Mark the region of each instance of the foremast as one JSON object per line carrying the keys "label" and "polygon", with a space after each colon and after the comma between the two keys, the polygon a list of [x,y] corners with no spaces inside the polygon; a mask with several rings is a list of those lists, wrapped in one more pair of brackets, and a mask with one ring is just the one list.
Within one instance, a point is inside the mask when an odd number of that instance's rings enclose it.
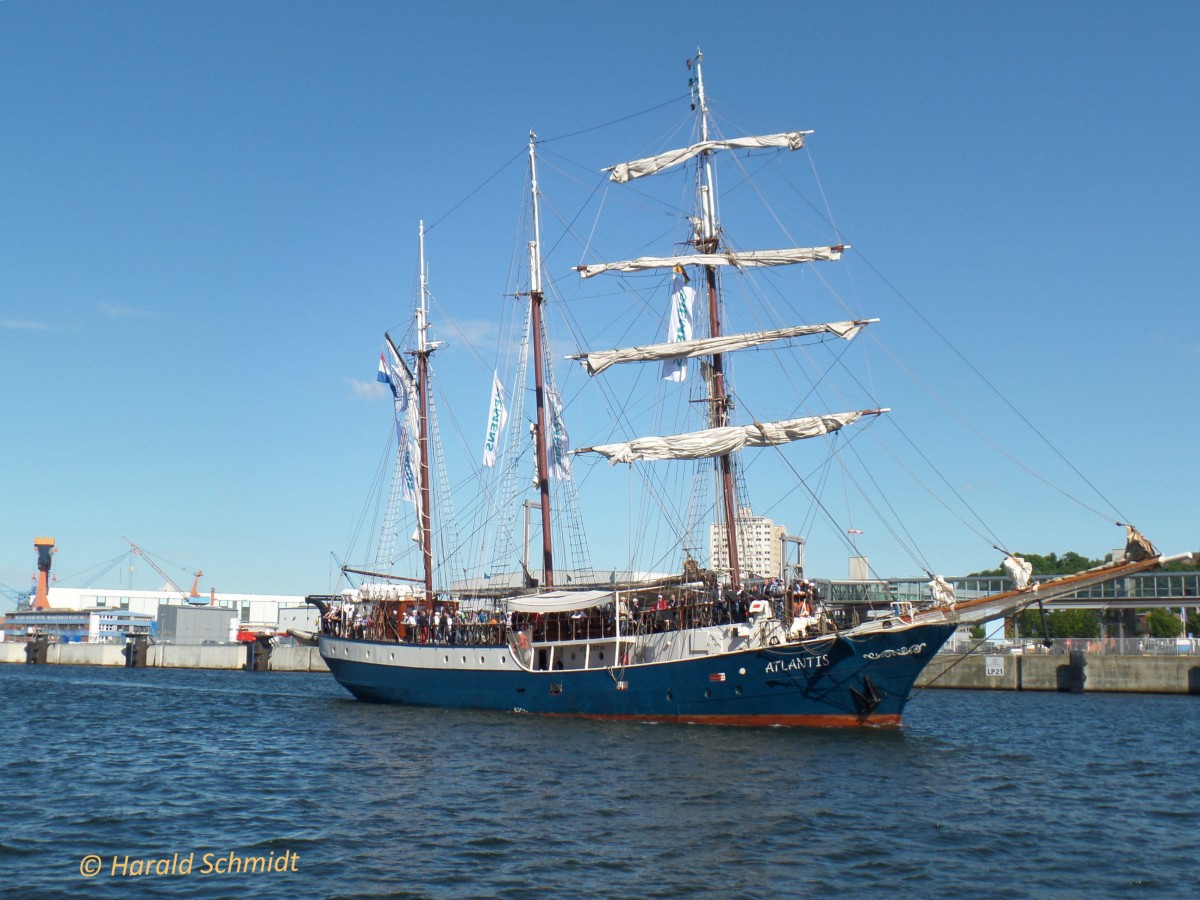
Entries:
{"label": "foremast", "polygon": [[[702,76],[702,54],[698,52],[694,62],[694,103],[699,119],[701,147],[699,162],[700,182],[700,222],[692,241],[699,254],[716,254],[719,244],[719,230],[715,206],[715,183],[712,166],[707,105]],[[729,568],[730,587],[736,591],[741,585],[738,545],[736,490],[731,453],[722,453],[715,462],[721,492]],[[724,353],[714,352],[711,356],[710,423],[714,429],[728,426],[731,401],[725,389]],[[721,335],[720,312],[720,298],[716,266],[707,263],[703,268],[707,299],[710,337],[717,338]]]}
{"label": "foremast", "polygon": [[531,131],[529,137],[529,157],[531,189],[533,239],[529,243],[530,265],[530,325],[532,333],[532,351],[534,355],[534,370],[536,409],[535,443],[537,468],[536,477],[539,495],[542,531],[542,589],[554,588],[554,579],[550,492],[549,483],[550,474],[547,445],[547,417],[544,363],[542,309],[544,302],[541,274],[540,227],[535,143],[536,135]]}
{"label": "foremast", "polygon": [[671,338],[668,343],[577,355],[592,376],[613,363],[707,357],[707,365],[701,366],[708,383],[708,430],[660,437],[649,436],[612,444],[580,448],[575,453],[596,452],[615,463],[649,459],[712,459],[721,501],[715,517],[724,524],[730,587],[741,588],[742,576],[739,554],[737,485],[732,454],[748,446],[767,447],[827,434],[864,417],[879,415],[887,409],[867,409],[737,426],[729,425],[733,403],[726,382],[725,353],[802,335],[825,333],[850,340],[870,319],[729,335],[722,334],[719,269],[728,265],[742,269],[838,260],[849,245],[746,251],[735,251],[722,244],[722,229],[717,216],[713,153],[722,150],[784,149],[793,151],[804,147],[808,131],[792,131],[766,135],[712,139],[701,69],[702,54],[687,64],[696,70],[691,80],[692,106],[698,115],[699,141],[689,146],[608,167],[611,182],[624,183],[695,161],[697,168],[697,201],[690,238],[691,252],[668,257],[648,257],[576,266],[584,279],[608,272],[619,273],[671,268],[688,281],[685,266],[697,266],[703,274],[710,337],[698,340]]}

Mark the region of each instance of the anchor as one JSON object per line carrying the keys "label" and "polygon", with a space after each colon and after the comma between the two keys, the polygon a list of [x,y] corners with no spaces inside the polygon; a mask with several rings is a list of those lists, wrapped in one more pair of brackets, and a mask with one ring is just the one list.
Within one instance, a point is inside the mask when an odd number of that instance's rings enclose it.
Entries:
{"label": "anchor", "polygon": [[1043,636],[1042,644],[1047,648],[1053,646],[1053,641],[1050,637],[1048,631],[1048,627],[1046,615],[1042,600],[1039,595],[1038,602],[1038,607],[1040,614]]}
{"label": "anchor", "polygon": [[877,709],[885,695],[873,684],[868,676],[864,676],[862,691],[851,686],[850,691],[859,715],[866,718]]}

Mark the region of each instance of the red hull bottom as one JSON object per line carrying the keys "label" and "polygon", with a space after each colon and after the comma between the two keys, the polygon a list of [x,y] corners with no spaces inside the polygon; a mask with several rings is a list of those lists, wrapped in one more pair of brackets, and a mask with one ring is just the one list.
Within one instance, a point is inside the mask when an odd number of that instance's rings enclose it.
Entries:
{"label": "red hull bottom", "polygon": [[537,713],[546,716],[634,722],[757,727],[857,728],[861,727],[882,728],[899,728],[902,724],[902,716],[898,714],[886,715],[874,715],[869,718],[851,714],[756,715],[670,716],[572,713]]}

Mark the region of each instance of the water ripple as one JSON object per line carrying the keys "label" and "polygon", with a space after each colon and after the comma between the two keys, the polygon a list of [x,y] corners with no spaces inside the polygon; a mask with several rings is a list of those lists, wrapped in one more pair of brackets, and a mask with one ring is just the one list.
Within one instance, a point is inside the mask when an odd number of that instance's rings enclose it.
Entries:
{"label": "water ripple", "polygon": [[[901,731],[746,730],[581,721],[374,706],[351,701],[328,676],[0,665],[1,785],[10,817],[0,844],[0,878],[10,896],[308,897],[519,898],[552,896],[773,898],[821,892],[949,897],[982,890],[993,896],[1192,896],[1200,800],[1183,775],[1200,763],[1200,722],[1195,698],[925,691]],[[205,853],[213,859],[296,856],[294,873],[198,874]],[[121,861],[171,858],[194,854],[192,874],[123,876]],[[79,875],[85,855],[96,854],[107,868],[93,879]]]}

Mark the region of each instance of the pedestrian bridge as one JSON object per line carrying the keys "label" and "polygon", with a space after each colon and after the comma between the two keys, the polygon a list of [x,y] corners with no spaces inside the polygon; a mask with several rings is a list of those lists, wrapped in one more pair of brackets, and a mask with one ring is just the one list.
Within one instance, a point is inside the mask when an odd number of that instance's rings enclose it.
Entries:
{"label": "pedestrian bridge", "polygon": [[[1062,609],[1130,609],[1200,607],[1200,572],[1156,572],[1137,574],[1080,590],[1070,595],[1047,601],[1047,607]],[[835,604],[860,604],[885,605],[895,600],[919,602],[929,600],[928,577],[869,581],[828,581],[828,597]],[[1006,576],[960,576],[946,578],[954,587],[957,600],[965,600],[1009,590],[1014,586]],[[1051,576],[1034,576],[1033,582],[1050,580]]]}

